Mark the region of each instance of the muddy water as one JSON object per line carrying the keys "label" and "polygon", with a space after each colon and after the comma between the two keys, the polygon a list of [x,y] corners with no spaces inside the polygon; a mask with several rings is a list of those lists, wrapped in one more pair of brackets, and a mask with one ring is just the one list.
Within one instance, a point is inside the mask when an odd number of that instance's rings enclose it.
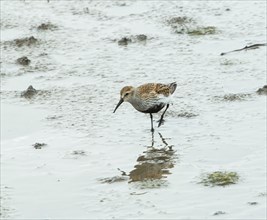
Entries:
{"label": "muddy water", "polygon": [[[266,214],[266,157],[266,96],[257,94],[257,90],[266,84],[266,47],[219,56],[223,52],[241,48],[246,45],[266,42],[266,2],[262,1],[219,1],[170,2],[160,1],[49,1],[1,1],[1,113],[1,147],[1,178],[3,195],[1,215],[12,218],[176,218],[214,218],[213,213],[223,213],[223,218],[263,218]],[[177,81],[178,86],[171,106],[166,115],[166,121],[151,137],[149,116],[135,111],[129,104],[123,104],[116,113],[112,113],[119,98],[119,90],[126,85],[138,85],[148,82],[168,83]],[[199,184],[201,173],[219,171],[236,171],[240,177],[239,183],[233,186],[209,188]],[[36,91],[30,97],[21,95],[31,84]],[[27,57],[30,61],[28,65],[22,65],[16,61],[22,57]],[[37,150],[32,146],[36,143],[45,143],[45,147]],[[155,115],[155,121],[161,116]]]}

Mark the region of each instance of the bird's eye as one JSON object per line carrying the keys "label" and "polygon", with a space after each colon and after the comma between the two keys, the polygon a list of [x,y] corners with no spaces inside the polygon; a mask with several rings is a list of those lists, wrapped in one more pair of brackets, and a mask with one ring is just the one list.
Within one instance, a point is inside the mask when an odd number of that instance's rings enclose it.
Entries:
{"label": "bird's eye", "polygon": [[129,93],[127,93],[126,92],[125,97],[129,95]]}

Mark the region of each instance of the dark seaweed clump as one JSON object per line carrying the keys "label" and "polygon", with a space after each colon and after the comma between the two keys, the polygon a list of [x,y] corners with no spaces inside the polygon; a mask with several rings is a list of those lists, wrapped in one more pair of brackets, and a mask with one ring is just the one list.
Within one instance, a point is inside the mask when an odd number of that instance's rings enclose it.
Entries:
{"label": "dark seaweed clump", "polygon": [[47,23],[43,23],[37,27],[37,30],[54,30],[58,27],[57,26],[49,22]]}
{"label": "dark seaweed clump", "polygon": [[267,95],[267,85],[262,86],[264,87],[258,89],[257,92],[257,94],[262,95]]}
{"label": "dark seaweed clump", "polygon": [[31,61],[28,57],[24,56],[22,57],[17,59],[16,62],[21,65],[26,66],[28,66],[29,65]]}
{"label": "dark seaweed clump", "polygon": [[41,149],[48,144],[42,143],[36,143],[33,145],[35,149]]}
{"label": "dark seaweed clump", "polygon": [[142,43],[146,42],[148,38],[145,34],[139,34],[139,35],[124,37],[123,37],[119,40],[118,41],[118,45],[122,46],[126,46],[131,43],[138,43],[136,42]]}
{"label": "dark seaweed clump", "polygon": [[38,41],[35,37],[31,36],[32,37],[28,37],[19,39],[15,39],[14,41],[16,46],[20,47],[25,46],[30,46],[35,45]]}
{"label": "dark seaweed clump", "polygon": [[21,97],[23,97],[29,99],[31,98],[38,93],[38,90],[34,89],[32,85],[31,85],[26,89],[28,90],[26,90],[21,93]]}
{"label": "dark seaweed clump", "polygon": [[125,37],[121,38],[118,42],[118,45],[122,45],[123,46],[127,45],[132,42],[132,39],[127,37]]}

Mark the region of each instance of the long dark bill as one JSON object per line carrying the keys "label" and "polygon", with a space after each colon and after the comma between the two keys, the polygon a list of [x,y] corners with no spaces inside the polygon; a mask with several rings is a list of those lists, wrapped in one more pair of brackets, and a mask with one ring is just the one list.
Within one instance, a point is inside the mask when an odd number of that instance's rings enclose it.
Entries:
{"label": "long dark bill", "polygon": [[125,101],[121,98],[116,107],[113,113],[115,113],[115,112],[120,105]]}

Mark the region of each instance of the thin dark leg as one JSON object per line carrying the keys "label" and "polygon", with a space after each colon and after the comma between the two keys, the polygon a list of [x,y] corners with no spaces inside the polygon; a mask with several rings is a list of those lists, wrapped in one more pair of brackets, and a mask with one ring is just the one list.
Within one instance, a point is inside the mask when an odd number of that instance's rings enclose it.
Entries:
{"label": "thin dark leg", "polygon": [[154,132],[153,123],[153,117],[152,113],[150,113],[151,123],[151,132]]}
{"label": "thin dark leg", "polygon": [[165,139],[159,131],[158,133],[162,141],[166,148],[168,145],[168,144]]}
{"label": "thin dark leg", "polygon": [[160,127],[164,120],[163,119],[165,113],[169,107],[169,104],[167,104],[166,108],[161,116],[161,117],[159,121],[158,127]]}
{"label": "thin dark leg", "polygon": [[152,134],[152,143],[151,148],[154,148],[154,132],[150,133]]}

